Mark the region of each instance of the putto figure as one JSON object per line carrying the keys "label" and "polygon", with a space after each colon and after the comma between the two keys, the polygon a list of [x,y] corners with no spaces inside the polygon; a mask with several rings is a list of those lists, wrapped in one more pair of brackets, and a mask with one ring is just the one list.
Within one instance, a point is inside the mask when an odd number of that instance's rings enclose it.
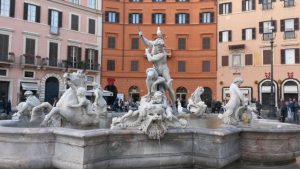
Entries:
{"label": "putto figure", "polygon": [[241,108],[245,107],[245,97],[242,93],[239,88],[242,83],[243,83],[243,79],[239,77],[237,78],[235,78],[229,89],[230,93],[230,98],[228,102],[225,106],[226,111],[225,112],[224,114],[220,114],[219,117],[223,122],[225,124],[233,125],[237,125],[237,124],[240,119],[237,117],[239,117],[238,113],[239,115],[240,110],[242,110]]}
{"label": "putto figure", "polygon": [[175,103],[175,93],[172,87],[172,81],[167,64],[167,54],[165,50],[165,43],[163,37],[163,33],[161,32],[159,26],[157,29],[157,38],[153,41],[148,40],[148,39],[143,36],[143,32],[139,31],[139,35],[145,45],[146,45],[150,48],[146,48],[145,51],[147,59],[150,63],[153,63],[153,68],[148,68],[146,71],[147,75],[146,84],[148,92],[147,96],[149,96],[154,93],[157,89],[158,88],[158,84],[163,84],[163,85],[169,92],[170,97],[172,102]]}
{"label": "putto figure", "polygon": [[34,96],[32,91],[25,91],[24,96],[26,97],[26,101],[24,102],[19,103],[17,107],[18,113],[17,111],[14,115],[13,113],[13,119],[23,119],[21,118],[27,116],[30,120],[31,114],[31,112],[34,107],[39,105],[40,103],[39,99],[35,96]]}

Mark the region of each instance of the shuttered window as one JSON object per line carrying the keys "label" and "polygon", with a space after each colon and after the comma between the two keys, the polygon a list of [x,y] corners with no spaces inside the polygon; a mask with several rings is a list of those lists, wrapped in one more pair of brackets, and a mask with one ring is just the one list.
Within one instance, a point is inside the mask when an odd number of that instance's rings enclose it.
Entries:
{"label": "shuttered window", "polygon": [[139,38],[132,38],[131,41],[131,49],[139,49]]}
{"label": "shuttered window", "polygon": [[227,56],[222,56],[222,66],[229,66],[229,57]]}
{"label": "shuttered window", "polygon": [[9,46],[8,47],[9,43],[9,35],[0,34],[0,60],[2,61],[6,61],[8,60]]}
{"label": "shuttered window", "polygon": [[202,72],[210,72],[210,61],[202,61]]}
{"label": "shuttered window", "polygon": [[79,31],[79,16],[77,15],[72,14],[71,17],[71,30]]}
{"label": "shuttered window", "polygon": [[107,70],[110,71],[115,71],[115,60],[107,60]]}
{"label": "shuttered window", "polygon": [[251,54],[246,54],[245,57],[245,65],[253,65],[253,55]]}
{"label": "shuttered window", "polygon": [[108,36],[108,48],[112,49],[116,48],[116,38],[112,36]]}
{"label": "shuttered window", "polygon": [[227,14],[232,13],[232,2],[228,2],[230,3],[225,3],[219,4],[219,14]]}
{"label": "shuttered window", "polygon": [[202,48],[205,49],[210,49],[211,48],[210,45],[211,38],[209,37],[204,37],[202,40]]}
{"label": "shuttered window", "polygon": [[131,71],[138,71],[138,64],[139,62],[135,60],[133,61],[131,61]]}
{"label": "shuttered window", "polygon": [[186,48],[186,38],[178,38],[178,49],[181,50],[185,50]]}
{"label": "shuttered window", "polygon": [[178,61],[178,72],[185,72],[186,70],[186,62],[184,61]]}
{"label": "shuttered window", "polygon": [[271,64],[272,58],[272,51],[270,50],[264,50],[263,53],[263,63],[264,65],[269,64]]}
{"label": "shuttered window", "polygon": [[96,21],[93,19],[89,19],[89,21],[88,26],[89,24],[88,32],[91,34],[95,34],[96,25]]}

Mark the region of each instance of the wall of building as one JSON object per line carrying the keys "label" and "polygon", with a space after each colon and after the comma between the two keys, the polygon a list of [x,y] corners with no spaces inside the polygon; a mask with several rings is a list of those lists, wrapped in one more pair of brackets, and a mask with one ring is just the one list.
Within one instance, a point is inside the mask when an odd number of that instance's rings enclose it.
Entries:
{"label": "wall of building", "polygon": [[[52,1],[26,0],[15,1],[14,12],[14,17],[9,17],[0,15],[0,34],[9,34],[9,51],[12,56],[13,54],[14,59],[9,61],[0,62],[0,70],[7,70],[7,75],[1,77],[1,81],[9,81],[9,90],[8,99],[12,101],[12,105],[15,107],[20,100],[20,96],[22,92],[22,82],[35,82],[38,86],[36,93],[42,101],[44,101],[45,95],[45,77],[55,77],[59,82],[59,92],[62,93],[64,88],[62,77],[66,65],[54,66],[50,67],[43,62],[49,55],[49,42],[53,42],[58,43],[58,61],[60,64],[63,60],[67,60],[68,51],[67,50],[69,45],[75,45],[82,48],[81,53],[83,63],[85,60],[85,49],[90,48],[101,51],[101,40],[97,30],[100,30],[102,23],[98,23],[97,20],[101,18],[101,4],[96,3],[94,9],[88,7],[88,0],[81,0],[79,5],[69,1],[64,1],[56,0]],[[25,39],[27,36],[36,40],[35,58],[40,58],[37,62],[32,65],[25,65],[22,61],[23,56],[25,53]],[[62,12],[62,25],[57,35],[50,33],[50,27],[48,24],[48,9],[53,9]],[[32,5],[40,6],[40,23],[24,20],[24,3],[34,4]],[[71,30],[71,14],[79,15],[79,31]],[[95,19],[96,23],[95,34],[88,33],[88,18]],[[90,76],[94,77],[94,81],[100,81],[100,68],[87,71]],[[24,78],[24,71],[34,71],[34,77],[30,78]],[[100,64],[101,58],[100,56],[101,52],[99,52],[98,60],[98,64]],[[74,71],[77,69],[68,69]]]}
{"label": "wall of building", "polygon": [[[264,11],[262,5],[257,0],[255,4],[256,8],[257,9],[249,11],[242,11],[242,1],[219,0],[218,5],[225,3],[232,2],[232,13],[226,14],[218,14],[218,32],[222,31],[231,30],[232,32],[232,42],[220,42],[218,45],[218,57],[217,90],[217,99],[220,100],[224,99],[225,95],[223,89],[229,87],[235,77],[242,76],[244,80],[243,87],[250,89],[252,89],[248,96],[250,100],[254,98],[265,103],[266,98],[262,98],[262,91],[261,84],[265,81],[269,81],[270,64],[263,64],[263,50],[271,50],[270,40],[263,40],[263,35],[259,31],[259,22],[267,21],[272,19],[277,21],[276,22],[277,31],[275,32],[274,49],[274,74],[275,86],[277,86],[276,93],[276,104],[278,107],[278,101],[290,97],[294,97],[299,100],[300,92],[299,83],[300,75],[298,69],[300,68],[299,63],[289,64],[281,64],[281,49],[299,49],[299,31],[295,29],[295,38],[289,39],[284,39],[284,32],[281,32],[281,24],[280,19],[299,18],[299,4],[295,3],[295,5],[290,7],[284,7],[284,1],[276,1],[272,3],[272,8]],[[284,97],[282,84],[288,81],[295,81],[298,86],[297,90],[297,94],[289,96],[288,95]],[[256,28],[256,39],[250,40],[242,40],[242,29],[246,28]],[[232,65],[232,55],[241,53],[242,59],[242,66],[238,68],[234,68]],[[253,65],[245,65],[245,54],[253,54]],[[229,56],[229,66],[222,66],[222,56]],[[245,45],[244,49],[230,50],[228,47],[234,45]],[[287,75],[293,71],[293,76],[289,76]],[[295,57],[299,57],[297,54]]]}
{"label": "wall of building", "polygon": [[[192,0],[188,2],[177,2],[173,0],[168,0],[164,2],[153,2],[149,0],[145,0],[141,2],[113,1],[103,0],[103,14],[106,11],[114,11],[120,13],[120,19],[119,23],[109,23],[104,21],[103,26],[104,30],[103,37],[102,80],[101,82],[103,87],[109,85],[107,79],[115,79],[114,83],[119,93],[123,93],[126,100],[130,99],[129,94],[129,88],[136,85],[140,91],[140,96],[146,95],[147,91],[145,82],[146,76],[145,72],[147,68],[152,67],[148,62],[144,54],[145,45],[139,40],[139,49],[131,50],[131,37],[138,37],[139,30],[143,31],[145,37],[151,40],[155,38],[157,26],[160,26],[162,32],[165,33],[165,42],[167,50],[172,54],[168,59],[168,65],[170,69],[171,76],[174,80],[172,85],[175,92],[178,87],[183,87],[187,89],[187,97],[199,86],[209,87],[212,91],[213,98],[216,98],[216,44],[215,40],[216,36],[216,19],[211,24],[199,24],[199,13],[204,11],[209,12],[214,12],[216,17],[216,1],[212,0],[206,1],[200,1]],[[190,23],[181,25],[175,23],[175,13],[189,13],[190,17]],[[166,13],[166,23],[160,25],[152,24],[152,13]],[[143,23],[139,24],[130,24],[128,19],[129,13],[143,13]],[[211,37],[211,49],[202,49],[202,37]],[[178,50],[178,37],[186,37],[186,50]],[[112,36],[116,37],[116,49],[108,49],[108,36]],[[202,60],[210,60],[210,72],[202,72]],[[107,60],[115,60],[115,71],[107,71]],[[186,61],[186,72],[178,72],[178,61]],[[139,64],[138,71],[131,71],[131,60],[136,60]]]}

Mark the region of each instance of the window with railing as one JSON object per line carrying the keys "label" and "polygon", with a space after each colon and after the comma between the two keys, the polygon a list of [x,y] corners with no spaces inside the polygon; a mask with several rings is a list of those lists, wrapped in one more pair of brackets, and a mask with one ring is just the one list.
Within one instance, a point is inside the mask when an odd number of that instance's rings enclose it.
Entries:
{"label": "window with railing", "polygon": [[293,0],[284,0],[284,7],[290,7],[295,6],[295,1]]}
{"label": "window with railing", "polygon": [[261,0],[258,2],[262,4],[262,10],[268,10],[273,8],[273,4],[274,0]]}
{"label": "window with railing", "polygon": [[276,27],[276,20],[271,20],[269,21],[259,22],[259,32],[264,35],[262,35],[263,40],[270,40],[275,37],[272,36],[276,36],[272,33],[275,33],[277,28]]}
{"label": "window with railing", "polygon": [[284,39],[292,39],[296,38],[295,30],[299,30],[299,18],[290,18],[292,19],[287,19],[281,20],[281,32],[284,32]]}
{"label": "window with railing", "polygon": [[53,34],[58,35],[59,33],[59,28],[62,27],[62,12],[56,11],[58,10],[49,9],[48,14],[48,25],[50,25],[50,33]]}

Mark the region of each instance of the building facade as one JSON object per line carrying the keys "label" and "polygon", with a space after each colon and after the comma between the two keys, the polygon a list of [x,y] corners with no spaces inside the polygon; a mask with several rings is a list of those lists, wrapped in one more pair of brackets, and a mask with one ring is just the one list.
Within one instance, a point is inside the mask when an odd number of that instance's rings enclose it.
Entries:
{"label": "building facade", "polygon": [[102,34],[101,1],[93,0],[72,0],[68,1],[54,0],[49,1],[33,0],[1,0],[0,19],[0,98],[0,111],[3,110],[8,100],[11,100],[13,106],[15,106],[24,99],[23,95],[25,90],[31,90],[38,96],[41,101],[46,101],[53,103],[55,98],[59,97],[65,89],[65,87],[62,77],[67,66],[69,71],[74,71],[80,69],[86,69],[90,83],[100,81],[100,69]]}
{"label": "building facade", "polygon": [[[243,0],[239,1],[227,0],[218,0],[218,59],[217,88],[217,100],[223,100],[227,98],[229,87],[235,76],[242,76],[244,80],[242,88],[243,92],[249,100],[255,99],[260,101],[264,108],[268,108],[269,102],[269,98],[271,91],[271,85],[270,77],[272,57],[273,55],[274,75],[274,88],[276,100],[276,106],[278,106],[280,100],[286,100],[290,98],[300,100],[300,58],[299,53],[300,43],[299,29],[300,5],[293,0]],[[274,47],[271,51],[271,39],[274,38]]]}
{"label": "building facade", "polygon": [[178,99],[186,100],[197,86],[202,86],[206,89],[203,97],[207,100],[216,97],[216,36],[216,0],[201,1],[195,0],[130,0],[124,0],[116,1],[104,0],[103,3],[103,32],[102,85],[106,90],[113,91],[115,97],[108,100],[108,104],[112,104],[116,96],[129,101],[138,101],[147,91],[145,82],[146,78],[146,69],[153,66],[147,60],[145,56],[145,46],[138,36],[138,31],[143,31],[145,37],[151,40],[155,39],[157,27],[160,26],[161,31],[165,34],[165,43],[168,53],[168,64],[173,82],[173,87]]}

